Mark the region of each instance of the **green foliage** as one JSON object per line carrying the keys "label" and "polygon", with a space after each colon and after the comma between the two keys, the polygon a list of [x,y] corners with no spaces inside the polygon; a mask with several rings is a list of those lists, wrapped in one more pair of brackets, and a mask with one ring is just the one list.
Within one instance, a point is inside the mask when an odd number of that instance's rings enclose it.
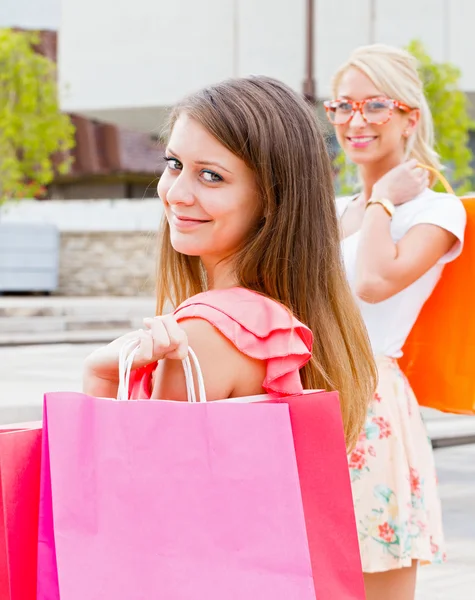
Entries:
{"label": "green foliage", "polygon": [[436,149],[440,156],[442,161],[450,170],[450,179],[456,183],[458,193],[463,193],[470,190],[473,171],[470,165],[472,158],[472,153],[468,145],[469,139],[469,131],[474,128],[475,124],[468,115],[468,101],[466,96],[460,88],[461,71],[450,63],[435,63],[425,50],[421,42],[414,40],[408,45],[407,50],[413,54],[419,61],[419,70],[421,78],[424,83],[424,90],[433,116],[436,142]]}
{"label": "green foliage", "polygon": [[[68,116],[59,111],[55,65],[51,60],[36,53],[34,48],[39,40],[37,34],[29,32],[18,32],[8,29],[0,29],[0,203],[12,198],[31,197],[41,193],[43,187],[52,181],[56,169],[61,173],[66,173],[70,169],[71,159],[68,152],[74,145],[74,129]],[[57,155],[53,165],[52,155]]]}
{"label": "green foliage", "polygon": [[[474,172],[471,167],[472,153],[469,147],[469,131],[475,127],[475,123],[470,118],[468,112],[468,101],[466,96],[460,88],[460,70],[450,63],[436,63],[428,54],[420,41],[414,40],[408,45],[407,50],[416,57],[419,63],[419,72],[424,85],[425,94],[433,116],[435,133],[436,149],[440,156],[442,162],[448,169],[448,177],[459,194],[463,194],[473,188],[472,178]],[[341,151],[335,159],[335,166],[338,170],[337,187],[339,193],[346,194],[354,191],[357,180],[357,170],[355,164],[350,164]],[[437,184],[436,189],[443,190],[442,184]]]}
{"label": "green foliage", "polygon": [[337,195],[351,195],[357,191],[359,181],[358,178],[358,171],[357,166],[348,159],[343,151],[341,149],[335,157],[333,161],[333,165],[337,175],[335,184]]}

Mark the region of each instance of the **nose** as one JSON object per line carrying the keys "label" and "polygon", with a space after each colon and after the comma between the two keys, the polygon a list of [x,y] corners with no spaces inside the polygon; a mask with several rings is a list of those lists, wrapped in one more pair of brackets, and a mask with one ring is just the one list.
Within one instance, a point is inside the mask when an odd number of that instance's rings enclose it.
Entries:
{"label": "nose", "polygon": [[184,171],[181,171],[173,180],[166,194],[166,201],[171,205],[176,205],[181,204],[188,205],[192,205],[195,201],[192,182],[189,179]]}
{"label": "nose", "polygon": [[366,123],[363,118],[361,111],[362,110],[356,110],[353,116],[351,117],[350,122],[351,125],[356,128],[365,127]]}

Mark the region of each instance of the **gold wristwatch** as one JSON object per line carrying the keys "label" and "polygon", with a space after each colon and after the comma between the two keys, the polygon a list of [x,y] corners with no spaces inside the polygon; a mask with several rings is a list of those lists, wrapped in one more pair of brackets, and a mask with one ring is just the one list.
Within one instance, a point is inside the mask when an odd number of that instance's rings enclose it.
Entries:
{"label": "gold wristwatch", "polygon": [[370,199],[367,204],[366,207],[367,208],[372,205],[376,204],[380,204],[384,209],[387,214],[388,214],[390,218],[392,218],[395,212],[395,207],[393,203],[388,199],[384,198],[378,198],[374,199]]}

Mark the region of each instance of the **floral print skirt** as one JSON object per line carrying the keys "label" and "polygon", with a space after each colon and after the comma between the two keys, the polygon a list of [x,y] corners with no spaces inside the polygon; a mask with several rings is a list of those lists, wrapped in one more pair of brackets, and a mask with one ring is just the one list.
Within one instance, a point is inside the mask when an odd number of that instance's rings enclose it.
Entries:
{"label": "floral print skirt", "polygon": [[425,562],[441,562],[445,560],[440,501],[438,495],[433,453],[415,396],[396,360],[386,357],[377,357],[379,380],[377,392],[368,412],[366,423],[355,450],[348,456],[363,569],[365,573],[380,572],[410,566],[413,559]]}

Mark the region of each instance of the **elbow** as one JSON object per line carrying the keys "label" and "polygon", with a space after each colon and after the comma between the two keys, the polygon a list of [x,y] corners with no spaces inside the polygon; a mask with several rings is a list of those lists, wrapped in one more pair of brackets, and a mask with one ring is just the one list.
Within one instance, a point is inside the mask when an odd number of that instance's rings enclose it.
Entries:
{"label": "elbow", "polygon": [[355,288],[354,292],[358,299],[370,304],[376,304],[388,299],[392,295],[388,289],[388,287],[384,279],[378,277],[374,278],[362,278],[356,282]]}

